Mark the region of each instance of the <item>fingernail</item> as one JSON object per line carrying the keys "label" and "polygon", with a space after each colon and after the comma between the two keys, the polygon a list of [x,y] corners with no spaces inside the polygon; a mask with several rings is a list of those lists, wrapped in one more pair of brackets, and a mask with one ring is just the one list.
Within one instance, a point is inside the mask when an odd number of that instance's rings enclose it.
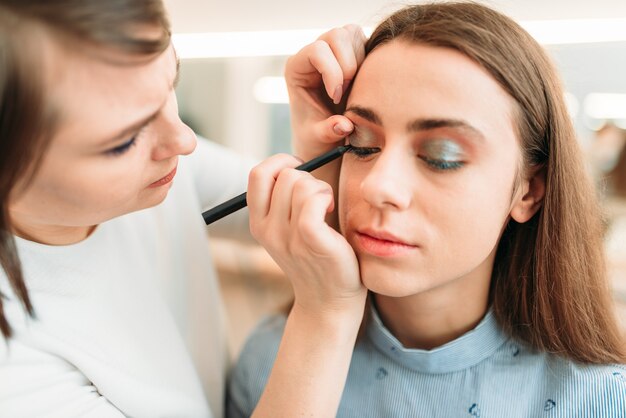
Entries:
{"label": "fingernail", "polygon": [[338,104],[341,100],[341,98],[343,94],[343,87],[344,86],[340,85],[336,87],[336,88],[333,95],[333,100],[334,104]]}
{"label": "fingernail", "polygon": [[344,121],[339,122],[333,126],[333,130],[336,134],[340,136],[344,136],[350,133],[351,131],[351,127],[348,123]]}

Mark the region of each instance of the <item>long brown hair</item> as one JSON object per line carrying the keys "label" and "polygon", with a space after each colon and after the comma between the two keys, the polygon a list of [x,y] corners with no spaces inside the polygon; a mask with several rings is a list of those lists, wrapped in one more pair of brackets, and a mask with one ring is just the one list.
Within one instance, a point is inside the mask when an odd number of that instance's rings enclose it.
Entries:
{"label": "long brown hair", "polygon": [[[82,43],[111,47],[132,54],[151,55],[165,50],[170,42],[169,24],[161,0],[0,0],[0,264],[6,275],[13,292],[30,315],[34,315],[34,308],[29,298],[15,244],[8,207],[10,198],[18,193],[25,187],[35,174],[55,129],[55,125],[62,116],[46,99],[45,87],[43,77],[38,70],[42,65],[37,48],[42,46],[30,30],[36,27],[43,30],[46,35],[65,43]],[[0,293],[0,331],[7,340],[11,335],[11,328],[4,314],[3,301],[7,296]],[[145,27],[159,29],[158,35],[144,35],[138,30]]]}
{"label": "long brown hair", "polygon": [[593,363],[623,362],[626,358],[624,344],[616,321],[603,258],[602,222],[594,188],[585,170],[574,130],[565,105],[561,83],[547,55],[534,39],[512,20],[484,6],[474,3],[437,3],[407,7],[395,13],[377,27],[366,45],[366,54],[393,39],[457,50],[483,67],[516,102],[516,126],[523,159],[522,176],[530,172],[530,168],[542,169],[545,174],[545,195],[542,207],[531,220],[523,224],[510,220],[500,241],[495,262],[490,296],[495,315],[506,332],[540,350],[558,354],[580,362]]}

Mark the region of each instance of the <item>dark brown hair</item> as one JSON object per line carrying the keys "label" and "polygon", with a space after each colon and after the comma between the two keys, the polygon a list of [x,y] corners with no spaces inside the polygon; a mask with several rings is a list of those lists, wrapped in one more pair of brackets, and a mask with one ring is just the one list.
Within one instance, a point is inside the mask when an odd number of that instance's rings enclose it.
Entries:
{"label": "dark brown hair", "polygon": [[[37,28],[44,31],[36,31],[66,44],[89,44],[109,47],[129,53],[149,56],[165,50],[170,42],[169,24],[161,0],[0,0],[0,262],[13,292],[29,314],[34,315],[34,309],[29,298],[15,244],[8,207],[10,198],[20,192],[34,176],[55,129],[55,124],[61,115],[46,99],[44,77],[36,70],[42,67],[40,50],[42,46],[30,29]],[[4,314],[3,301],[7,296],[0,293],[0,331],[7,340],[11,334],[11,328]],[[143,35],[145,27],[159,29],[157,34]]]}
{"label": "dark brown hair", "polygon": [[624,344],[616,322],[603,259],[602,222],[594,188],[585,170],[574,130],[565,105],[561,83],[547,55],[534,39],[512,20],[484,6],[473,3],[437,3],[407,7],[395,13],[378,26],[366,45],[366,54],[387,42],[398,41],[429,45],[457,50],[483,67],[516,102],[515,122],[523,160],[522,176],[526,176],[533,167],[545,173],[545,195],[542,207],[532,219],[522,224],[510,220],[500,241],[495,262],[490,295],[495,315],[506,332],[539,350],[558,354],[576,361],[591,363],[623,362],[626,358]]}

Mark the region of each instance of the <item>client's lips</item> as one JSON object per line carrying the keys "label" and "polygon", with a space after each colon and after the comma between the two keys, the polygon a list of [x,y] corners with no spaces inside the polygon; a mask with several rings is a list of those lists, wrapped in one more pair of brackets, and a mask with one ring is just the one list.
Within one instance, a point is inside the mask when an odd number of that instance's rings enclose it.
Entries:
{"label": "client's lips", "polygon": [[161,186],[166,184],[172,181],[176,173],[177,169],[177,167],[173,167],[175,168],[166,175],[165,176],[149,185],[148,187],[152,188]]}
{"label": "client's lips", "polygon": [[385,231],[368,229],[364,230],[356,231],[356,243],[360,250],[375,256],[384,257],[400,256],[416,250],[419,246],[408,243],[406,240],[400,238],[389,232]]}

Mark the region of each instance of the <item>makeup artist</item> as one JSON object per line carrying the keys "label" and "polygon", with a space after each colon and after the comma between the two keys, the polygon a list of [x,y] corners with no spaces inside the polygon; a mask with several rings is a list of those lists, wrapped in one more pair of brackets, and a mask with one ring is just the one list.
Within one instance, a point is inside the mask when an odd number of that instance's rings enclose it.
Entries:
{"label": "makeup artist", "polygon": [[[179,72],[166,15],[160,0],[0,0],[0,310],[0,416],[181,417],[222,417],[224,377],[227,364],[222,307],[200,212],[245,189],[251,162],[215,144],[200,139],[178,118],[174,89]],[[343,282],[315,283],[298,292],[309,305],[291,315],[272,377],[255,416],[323,416],[336,408],[344,382],[333,377],[338,369],[347,367],[362,312],[355,312],[365,294],[354,265]],[[363,34],[352,26],[329,32],[289,61],[286,77],[296,93],[291,98],[297,155],[306,160],[326,150],[353,129],[350,120],[330,114],[325,105],[340,101],[363,56]],[[242,213],[216,224],[216,233],[248,236],[247,217]],[[310,176],[307,181],[323,201],[328,204],[329,186]],[[294,167],[302,161],[286,156]]]}

